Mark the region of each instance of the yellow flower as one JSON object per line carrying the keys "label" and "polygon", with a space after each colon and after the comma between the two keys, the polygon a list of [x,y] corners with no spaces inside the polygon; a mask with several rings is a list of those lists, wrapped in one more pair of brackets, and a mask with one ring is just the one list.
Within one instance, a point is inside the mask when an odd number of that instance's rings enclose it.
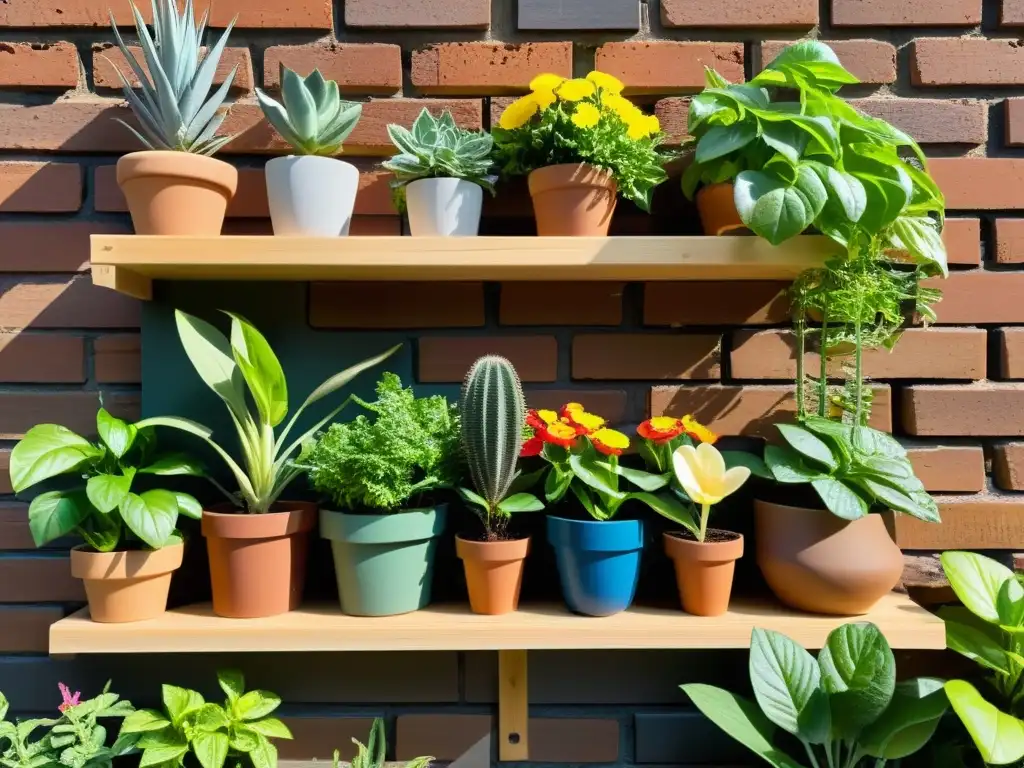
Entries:
{"label": "yellow flower", "polygon": [[565,82],[566,78],[554,74],[546,73],[534,77],[529,84],[530,90],[534,92],[543,91],[552,91]]}
{"label": "yellow flower", "polygon": [[531,94],[537,103],[540,111],[546,110],[547,109],[554,104],[557,98],[552,90],[548,89],[540,89]]}
{"label": "yellow flower", "polygon": [[702,443],[697,447],[682,445],[673,454],[673,467],[676,478],[682,488],[694,503],[707,507],[719,502],[739,489],[751,475],[749,468],[738,466],[727,470],[721,453],[710,443]]}
{"label": "yellow flower", "polygon": [[684,430],[690,437],[700,441],[702,443],[714,444],[718,438],[717,434],[704,425],[699,423],[689,415],[685,415],[682,419],[682,426]]}
{"label": "yellow flower", "polygon": [[550,425],[559,421],[558,413],[552,410],[541,409],[537,411],[538,416],[547,424]]}
{"label": "yellow flower", "polygon": [[531,94],[520,98],[508,105],[501,115],[499,124],[502,129],[511,130],[518,128],[524,125],[537,113],[539,105],[535,96]]}
{"label": "yellow flower", "polygon": [[654,135],[660,132],[660,122],[658,118],[653,115],[647,116],[647,123],[649,131],[649,135]]}
{"label": "yellow flower", "polygon": [[599,110],[592,104],[585,102],[577,105],[571,120],[578,127],[586,129],[596,126],[600,120],[601,114]]}
{"label": "yellow flower", "polygon": [[624,434],[618,431],[607,428],[601,428],[592,433],[589,438],[596,449],[605,455],[613,456],[617,456],[630,447],[629,438]]}
{"label": "yellow flower", "polygon": [[598,71],[592,71],[587,75],[586,79],[591,82],[599,89],[607,94],[619,95],[625,86],[619,79],[609,74]]}
{"label": "yellow flower", "polygon": [[679,421],[673,417],[661,416],[653,417],[649,420],[651,427],[657,431],[662,431],[666,432],[671,431],[678,425]]}
{"label": "yellow flower", "polygon": [[633,140],[640,140],[648,136],[648,128],[644,120],[639,118],[635,118],[628,123],[627,137]]}
{"label": "yellow flower", "polygon": [[559,98],[565,101],[575,102],[593,96],[596,91],[594,84],[587,80],[578,79],[568,80],[564,82],[557,88],[556,93]]}

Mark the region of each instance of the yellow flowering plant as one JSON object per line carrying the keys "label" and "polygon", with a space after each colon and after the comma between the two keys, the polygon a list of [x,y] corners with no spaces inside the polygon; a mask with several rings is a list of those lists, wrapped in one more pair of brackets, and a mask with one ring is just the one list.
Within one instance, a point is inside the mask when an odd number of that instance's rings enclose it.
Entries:
{"label": "yellow flowering plant", "polygon": [[645,114],[622,94],[623,83],[609,74],[593,71],[585,78],[568,79],[552,74],[538,75],[530,84],[531,92],[511,103],[500,117],[499,126],[493,129],[496,163],[503,176],[525,175],[538,168],[560,164],[588,163],[611,173],[622,196],[646,211],[650,209],[653,189],[667,178],[663,165],[667,157],[657,150],[662,138],[657,117]]}

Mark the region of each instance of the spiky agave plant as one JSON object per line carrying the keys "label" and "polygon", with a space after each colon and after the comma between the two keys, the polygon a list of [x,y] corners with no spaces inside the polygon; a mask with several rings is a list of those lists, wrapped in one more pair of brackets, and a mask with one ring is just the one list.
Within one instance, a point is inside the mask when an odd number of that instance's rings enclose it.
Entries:
{"label": "spiky agave plant", "polygon": [[181,151],[210,156],[235,137],[216,135],[225,117],[224,103],[237,71],[237,65],[213,95],[209,95],[218,66],[234,23],[230,23],[215,45],[204,54],[202,50],[208,16],[206,11],[196,26],[192,0],[185,0],[183,13],[179,15],[176,0],[152,0],[153,31],[151,35],[136,5],[130,2],[145,64],[149,75],[124,42],[111,12],[111,22],[117,44],[140,85],[138,94],[118,66],[113,66],[122,83],[124,94],[139,121],[140,131],[120,120],[148,149]]}
{"label": "spiky agave plant", "polygon": [[[375,718],[372,725],[366,746],[357,739],[351,739],[357,748],[357,753],[351,763],[351,768],[383,768],[386,761],[386,742],[384,722],[382,718]],[[434,757],[417,757],[405,763],[404,768],[429,768]],[[333,762],[334,768],[341,768],[340,753],[336,749]]]}
{"label": "spiky agave plant", "polygon": [[474,509],[483,523],[487,540],[505,538],[508,521],[512,513],[541,510],[544,504],[530,493],[511,493],[518,475],[517,466],[526,418],[525,399],[517,372],[507,359],[497,356],[485,356],[476,361],[466,376],[460,395],[461,430],[463,446],[475,491],[460,487],[459,493]]}
{"label": "spiky agave plant", "polygon": [[282,137],[301,155],[333,156],[341,152],[343,144],[360,119],[362,107],[360,103],[340,100],[338,82],[325,79],[317,68],[305,78],[281,64],[280,73],[282,103],[256,88],[257,99],[267,119]]}

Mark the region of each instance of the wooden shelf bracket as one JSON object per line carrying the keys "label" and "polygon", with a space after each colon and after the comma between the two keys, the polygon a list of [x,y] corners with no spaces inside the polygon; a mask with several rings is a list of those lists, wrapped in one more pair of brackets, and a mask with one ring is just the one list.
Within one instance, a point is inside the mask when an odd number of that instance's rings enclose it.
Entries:
{"label": "wooden shelf bracket", "polygon": [[517,761],[525,761],[529,760],[528,737],[528,663],[527,650],[498,650],[498,714],[499,760],[504,762]]}

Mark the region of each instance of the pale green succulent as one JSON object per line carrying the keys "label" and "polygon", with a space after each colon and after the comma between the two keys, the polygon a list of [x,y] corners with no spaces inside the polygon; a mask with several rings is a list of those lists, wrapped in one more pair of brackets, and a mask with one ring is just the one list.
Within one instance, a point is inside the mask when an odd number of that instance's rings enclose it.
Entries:
{"label": "pale green succulent", "polygon": [[118,67],[114,68],[121,80],[125,97],[139,120],[140,130],[118,120],[133,132],[147,148],[154,150],[174,150],[206,155],[213,155],[234,137],[216,135],[225,117],[224,103],[237,71],[237,65],[211,97],[210,92],[216,72],[234,22],[230,23],[215,45],[203,55],[202,51],[208,14],[204,13],[198,27],[195,22],[192,0],[186,0],[183,12],[179,17],[176,0],[152,0],[153,24],[152,37],[135,3],[130,3],[148,74],[124,42],[111,13],[111,21],[116,41],[124,57],[141,85],[137,93]]}
{"label": "pale green succulent", "polygon": [[349,136],[361,117],[362,107],[360,103],[340,100],[338,82],[325,79],[317,68],[305,79],[283,65],[279,69],[283,104],[257,88],[256,93],[263,112],[273,127],[295,150],[297,154],[331,156],[340,153],[344,141]]}
{"label": "pale green succulent", "polygon": [[456,124],[449,110],[445,110],[439,118],[435,118],[427,109],[423,109],[410,130],[395,124],[388,125],[389,137],[401,153],[384,162],[383,166],[397,176],[393,186],[400,187],[422,178],[458,178],[478,184],[493,194],[497,177],[490,174],[493,165],[491,157],[493,138],[486,132],[463,129]]}

